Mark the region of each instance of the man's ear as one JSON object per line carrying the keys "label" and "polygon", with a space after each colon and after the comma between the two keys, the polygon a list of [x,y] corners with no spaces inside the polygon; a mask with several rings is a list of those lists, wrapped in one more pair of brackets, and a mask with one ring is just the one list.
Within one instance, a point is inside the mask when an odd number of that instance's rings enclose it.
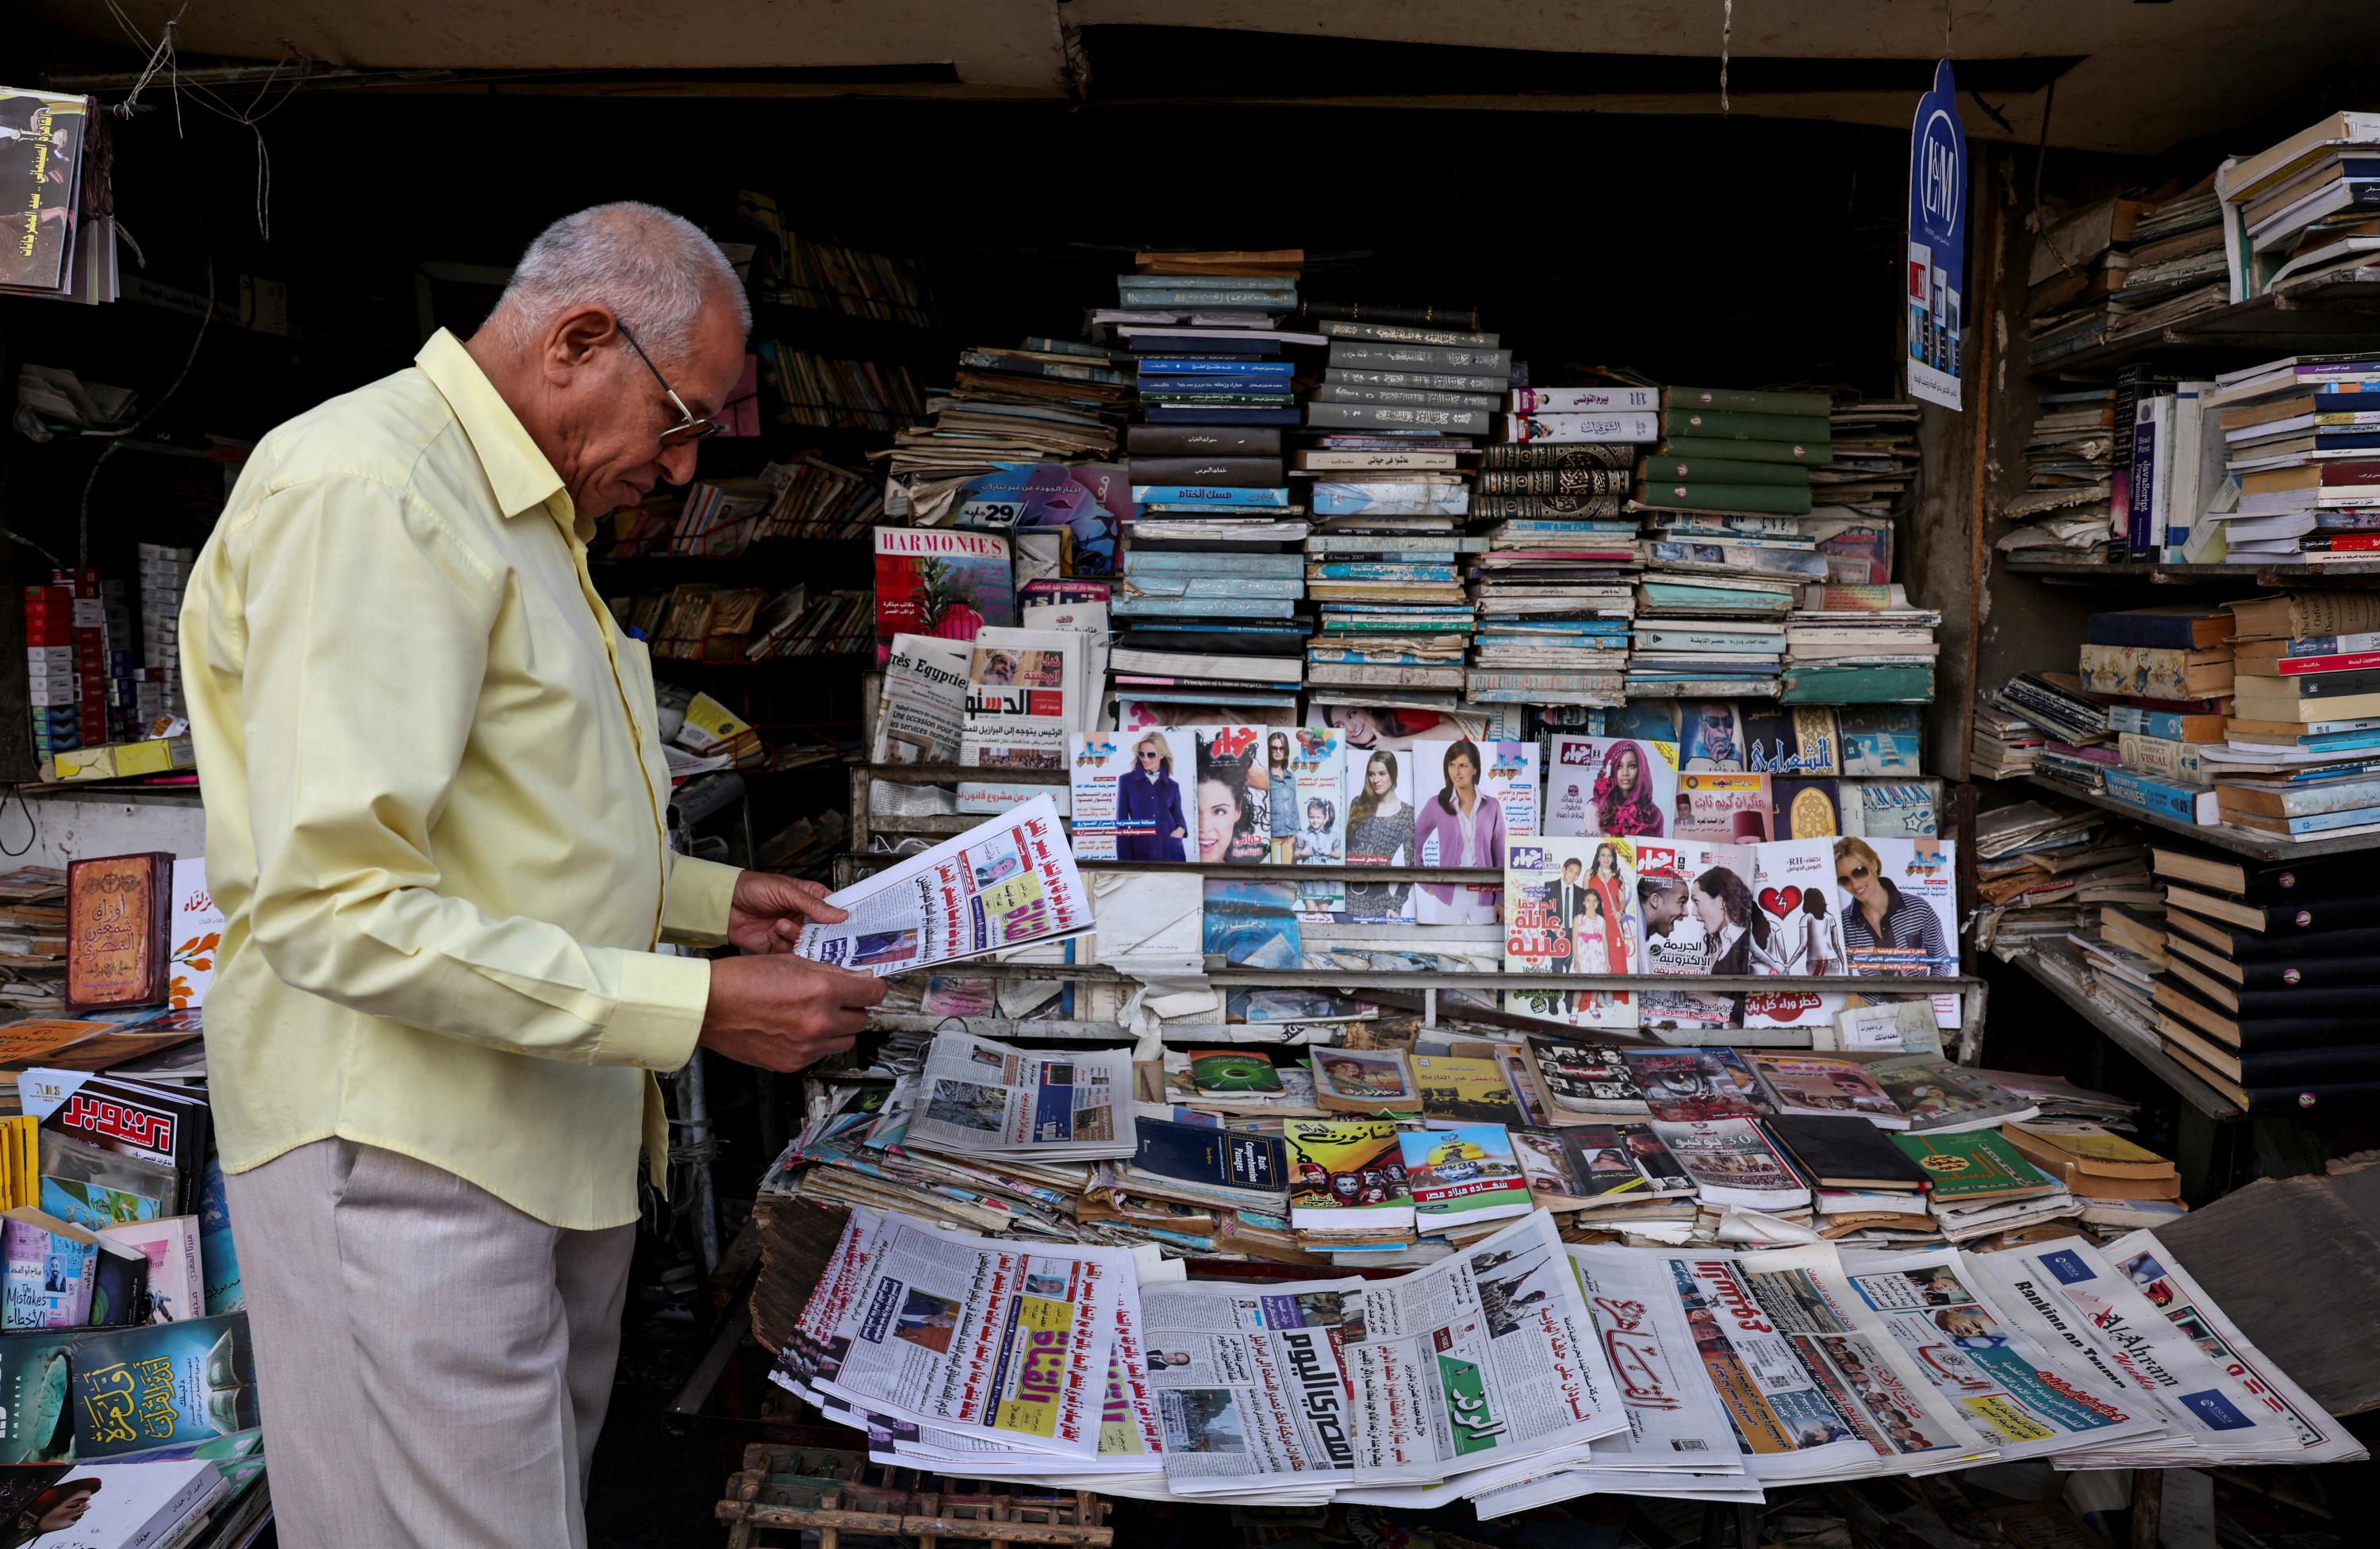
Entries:
{"label": "man's ear", "polygon": [[590,366],[598,351],[614,342],[619,333],[616,320],[607,308],[590,304],[565,310],[548,324],[540,364],[546,377],[558,385],[565,384],[574,373]]}

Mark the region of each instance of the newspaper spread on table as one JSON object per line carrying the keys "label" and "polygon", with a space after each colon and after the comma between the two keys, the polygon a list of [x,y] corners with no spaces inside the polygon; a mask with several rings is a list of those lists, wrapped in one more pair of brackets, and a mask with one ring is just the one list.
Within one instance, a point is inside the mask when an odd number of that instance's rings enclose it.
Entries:
{"label": "newspaper spread on table", "polygon": [[1341,1498],[1373,1504],[1426,1506],[1526,1477],[1557,1453],[1584,1459],[1591,1441],[1625,1433],[1628,1420],[1552,1216],[1541,1209],[1486,1238],[1393,1281],[1366,1281],[1360,1291],[1360,1317],[1348,1320],[1342,1354],[1353,1396],[1355,1472],[1366,1482],[1427,1482],[1439,1488],[1410,1492],[1360,1490]]}
{"label": "newspaper spread on table", "polygon": [[1626,1432],[1594,1442],[1589,1461],[1472,1496],[1483,1519],[1596,1493],[1636,1494],[1701,1499],[1758,1500],[1762,1492],[1745,1470],[1726,1416],[1704,1374],[1667,1262],[1651,1252],[1628,1248],[1572,1246],[1567,1249],[1627,1421]]}
{"label": "newspaper spread on table", "polygon": [[2192,1466],[2230,1458],[2253,1459],[2298,1451],[2297,1429],[2284,1416],[2269,1415],[2244,1378],[2226,1372],[2183,1331],[2166,1321],[2137,1287],[2084,1238],[2069,1238],[1965,1257],[1966,1267],[1987,1281],[1994,1301],[2053,1348],[2073,1351],[2107,1376],[2154,1404],[2166,1423],[2162,1433],[2059,1454],[2052,1461],[2060,1469]]}
{"label": "newspaper spread on table", "polygon": [[828,1345],[834,1370],[820,1369],[809,1384],[867,1411],[989,1437],[1005,1445],[1082,1460],[1096,1457],[1109,1364],[1114,1353],[1119,1299],[1134,1293],[1131,1254],[1123,1249],[1028,1245],[932,1228],[896,1214],[885,1215],[856,1293],[844,1300]]}
{"label": "newspaper spread on table", "polygon": [[1936,1389],[1847,1281],[1836,1248],[1824,1244],[1745,1252],[1739,1262],[1747,1284],[1779,1329],[1791,1339],[1803,1362],[1854,1432],[1863,1437],[1892,1473],[1925,1473],[1992,1460],[1993,1449]]}
{"label": "newspaper spread on table", "polygon": [[964,1157],[1024,1157],[1059,1162],[1129,1157],[1138,1149],[1132,1098],[1134,1081],[1130,1049],[1033,1051],[958,1032],[937,1034],[917,1079],[904,1142],[912,1148]]}
{"label": "newspaper spread on table", "polygon": [[802,957],[880,976],[1087,933],[1093,919],[1053,799],[1046,793],[988,820],[975,828],[832,895],[827,900],[849,914],[844,923],[804,925],[795,947]]}
{"label": "newspaper spread on table", "polygon": [[2265,1412],[2295,1431],[2298,1445],[2297,1461],[2308,1464],[2362,1459],[2368,1451],[2243,1336],[2227,1313],[2216,1305],[2150,1231],[2139,1229],[2105,1246],[2103,1252],[2143,1296],[2228,1375],[2237,1379],[2262,1406]]}
{"label": "newspaper spread on table", "polygon": [[1727,1415],[1751,1474],[1771,1482],[1847,1478],[1879,1470],[1877,1455],[1852,1429],[1806,1367],[1793,1342],[1779,1330],[1747,1284],[1733,1252],[1658,1254],[1672,1275],[1672,1293],[1681,1302],[1708,1380]]}
{"label": "newspaper spread on table", "polygon": [[1142,1329],[1149,1382],[1158,1400],[1168,1487],[1177,1495],[1275,1495],[1283,1492],[1318,1502],[1356,1477],[1349,1397],[1338,1357],[1350,1299],[1360,1311],[1360,1279],[1350,1278],[1254,1286],[1208,1281],[1142,1289]]}
{"label": "newspaper spread on table", "polygon": [[2059,1358],[1994,1305],[1982,1289],[1984,1280],[1964,1271],[1961,1251],[1948,1247],[1907,1251],[1845,1251],[1841,1257],[1852,1285],[1937,1389],[2009,1461],[2161,1432],[2164,1421],[2126,1387],[2107,1383],[2087,1363]]}

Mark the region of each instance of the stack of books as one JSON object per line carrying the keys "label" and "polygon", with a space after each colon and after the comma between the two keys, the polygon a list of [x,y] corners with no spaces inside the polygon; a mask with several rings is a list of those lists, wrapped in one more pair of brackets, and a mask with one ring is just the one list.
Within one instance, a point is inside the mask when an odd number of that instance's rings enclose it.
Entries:
{"label": "stack of books", "polygon": [[2300,285],[2347,276],[2380,262],[2380,112],[2338,112],[2254,155],[2226,164],[2216,176],[2232,276],[2230,300],[2245,300],[2294,282]]}
{"label": "stack of books", "polygon": [[2023,674],[1982,698],[1988,707],[2046,734],[2040,745],[2032,750],[2031,774],[2093,797],[2104,791],[2104,769],[2120,762],[2116,750],[2108,745],[2115,733],[2110,725],[2110,708],[2104,701],[2082,690],[2074,676],[2061,674]]}
{"label": "stack of books", "polygon": [[1462,563],[1485,544],[1463,532],[1451,516],[1327,518],[1305,543],[1305,584],[1318,606],[1318,627],[1306,647],[1308,682],[1317,689],[1317,702],[1381,704],[1383,691],[1400,703],[1452,704],[1464,685],[1463,663],[1475,616],[1461,582]]}
{"label": "stack of books", "polygon": [[[2148,850],[2135,825],[2097,810],[2027,800],[1979,815],[1976,827],[1977,945],[2003,957],[2046,941],[2080,945],[2077,937],[2108,942],[2161,967],[2162,896],[2148,873]],[[2138,932],[2131,926],[2133,920],[2145,921]]]}
{"label": "stack of books", "polygon": [[2219,207],[2211,174],[2185,190],[2143,207],[2134,221],[2129,262],[2107,299],[2106,336],[2111,339],[2169,325],[2226,305],[2230,298]]}
{"label": "stack of books", "polygon": [[2290,593],[2226,604],[2227,617],[2234,621],[2232,714],[2217,727],[2202,728],[2193,774],[2208,783],[2219,820],[2276,838],[2299,840],[2380,832],[2380,599],[2361,592]]}
{"label": "stack of books", "polygon": [[[2202,388],[2201,400],[2214,421],[2197,425],[2204,472],[2192,498],[2207,495],[2187,558],[2209,562],[2321,564],[2368,559],[2380,555],[2380,352],[2292,357],[2218,376]],[[2214,470],[2219,458],[2220,471],[2237,482],[2235,499]],[[2191,449],[2178,445],[2177,462]]]}
{"label": "stack of books", "polygon": [[1784,655],[1779,698],[1784,703],[1832,705],[1931,702],[1939,612],[1911,606],[1900,583],[1858,583],[1811,585],[1783,628]]}
{"label": "stack of books", "polygon": [[1986,690],[1978,693],[1973,717],[1970,748],[1971,773],[1973,777],[1997,780],[2019,777],[2034,773],[2038,755],[2049,738],[2034,722],[1999,705],[1996,693]]}
{"label": "stack of books", "polygon": [[2022,455],[2028,470],[2029,490],[2005,504],[2002,514],[2020,522],[1998,540],[1995,547],[2006,554],[2044,551],[2095,559],[2106,558],[2111,535],[2107,514],[2112,489],[2116,390],[2105,386],[2044,392],[2039,400],[2040,410]]}
{"label": "stack of books", "polygon": [[1865,400],[1833,406],[1829,410],[1832,457],[1828,464],[1810,470],[1814,519],[1829,520],[1853,517],[1882,519],[1906,507],[1922,457],[1916,438],[1921,407],[1912,399]]}
{"label": "stack of books", "polygon": [[1473,701],[1608,706],[1622,703],[1634,605],[1633,577],[1640,567],[1631,523],[1528,518],[1500,521],[1486,537],[1487,550],[1471,569],[1471,593],[1480,615],[1468,682]]}
{"label": "stack of books", "polygon": [[2116,1229],[2155,1228],[2186,1213],[2176,1164],[2095,1123],[2070,1121],[2007,1122],[2002,1125],[2002,1137],[2030,1163],[2063,1185],[2082,1205],[2082,1219],[2092,1226]]}
{"label": "stack of books", "polygon": [[2038,371],[2057,360],[2101,342],[2106,335],[2109,298],[2120,287],[2131,265],[2136,228],[2144,205],[2138,198],[2104,199],[2052,224],[2035,238],[2029,268],[2030,367]]}
{"label": "stack of books", "polygon": [[2093,615],[2079,652],[2078,681],[2084,691],[2110,699],[2109,728],[2116,733],[2113,762],[2101,771],[2103,793],[2124,805],[2188,823],[2212,822],[2214,769],[2199,750],[2221,739],[2226,701],[2234,690],[2233,615],[2217,605],[2184,604]]}
{"label": "stack of books", "polygon": [[900,428],[886,463],[886,515],[894,521],[940,526],[949,521],[963,485],[1005,466],[1048,460],[1104,462],[1113,457],[1132,396],[1133,372],[1107,346],[1036,336],[1013,348],[978,346],[962,351],[953,387],[928,393],[923,407],[924,424]]}
{"label": "stack of books", "polygon": [[2380,896],[2365,861],[2351,856],[2308,862],[2253,862],[2159,846],[2154,849],[2155,872],[2166,884],[2168,970],[2155,986],[2156,1030],[2171,1055],[2239,1107],[2252,1113],[2300,1112],[2325,1104],[2343,1108],[2380,1096]]}
{"label": "stack of books", "polygon": [[2052,226],[2035,242],[2031,266],[2029,364],[2037,372],[2067,357],[2130,334],[2167,326],[2225,305],[2230,297],[2212,178],[2155,199],[2123,197],[2103,200]]}

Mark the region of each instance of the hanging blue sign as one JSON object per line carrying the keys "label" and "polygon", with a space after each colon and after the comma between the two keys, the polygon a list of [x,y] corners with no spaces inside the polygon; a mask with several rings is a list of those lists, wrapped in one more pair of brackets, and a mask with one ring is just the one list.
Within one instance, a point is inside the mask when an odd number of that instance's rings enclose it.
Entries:
{"label": "hanging blue sign", "polygon": [[1943,59],[1938,61],[1932,89],[1920,99],[1913,119],[1911,144],[1906,292],[1908,384],[1911,396],[1956,410],[1961,408],[1963,259],[1968,196],[1967,141],[1958,112],[1951,63]]}

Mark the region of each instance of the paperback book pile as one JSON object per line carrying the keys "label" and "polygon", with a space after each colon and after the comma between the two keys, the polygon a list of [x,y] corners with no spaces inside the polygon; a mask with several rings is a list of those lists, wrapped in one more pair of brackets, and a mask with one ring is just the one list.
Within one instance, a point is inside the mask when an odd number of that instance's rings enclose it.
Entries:
{"label": "paperback book pile", "polygon": [[[1918,403],[1904,399],[1857,401],[1829,409],[1832,456],[1828,464],[1811,469],[1810,481],[1814,502],[1810,527],[1823,530],[1828,523],[1856,518],[1874,522],[1906,510],[1922,455],[1917,445]],[[1837,579],[1889,579],[1888,575]]]}
{"label": "paperback book pile", "polygon": [[2163,896],[2147,872],[2147,848],[2137,827],[2095,809],[2068,810],[2036,801],[2023,801],[1982,814],[1977,821],[1977,887],[1983,905],[1976,925],[1977,944],[2003,957],[2041,942],[2098,941],[2107,920],[2148,919],[2145,933],[2129,932],[2106,939],[2109,951],[2154,958],[2149,972],[2161,965],[2162,950],[2154,948]]}
{"label": "paperback book pile", "polygon": [[2284,1112],[2356,1104],[2380,1094],[2380,1015],[2374,1012],[2380,982],[2371,956],[2380,942],[2380,906],[2366,866],[2352,856],[2302,862],[2252,862],[2159,846],[2154,851],[2155,875],[2165,884],[2167,969],[2155,987],[2156,1030],[2170,1055],[2236,1105],[2252,1113]]}
{"label": "paperback book pile", "polygon": [[[2183,386],[2185,394],[2195,388],[2199,413],[2187,415],[2177,402],[2170,498],[2191,515],[2170,518],[2187,524],[2175,555],[2194,563],[2329,564],[2366,559],[2380,552],[2380,354],[2360,354],[2291,357]],[[2194,482],[2189,476],[2193,455],[2199,470]]]}
{"label": "paperback book pile", "polygon": [[1108,463],[1117,451],[1121,424],[1132,398],[1134,372],[1103,346],[1048,338],[1028,338],[1016,348],[976,347],[962,351],[953,388],[929,391],[922,404],[924,425],[902,425],[885,459],[887,516],[893,520],[929,526],[951,524],[965,486],[1006,465],[1053,461]]}
{"label": "paperback book pile", "polygon": [[2083,691],[2106,698],[2113,747],[2102,743],[2070,756],[2090,758],[2099,775],[2101,793],[2127,807],[2191,823],[2215,821],[2214,766],[2203,750],[2220,743],[2234,684],[2234,616],[2222,608],[2202,604],[2173,604],[2091,616],[2079,653],[2078,682]]}
{"label": "paperback book pile", "polygon": [[2038,747],[2031,749],[2031,775],[2087,795],[2098,795],[2103,791],[2105,769],[2119,762],[2119,754],[2111,746],[2111,708],[2101,699],[2082,690],[2076,677],[2063,674],[2023,674],[1981,697],[1986,706],[2019,724],[2037,728],[2044,736]]}
{"label": "paperback book pile", "polygon": [[2230,271],[2229,300],[2246,300],[2277,288],[2301,288],[2332,279],[2354,276],[2380,262],[2380,225],[2375,225],[2375,209],[2380,209],[2380,113],[2338,112],[2254,155],[2226,162],[2216,175]]}
{"label": "paperback book pile", "polygon": [[1864,582],[1811,584],[1786,623],[1779,699],[1783,703],[1836,705],[1931,702],[1939,613],[1911,606],[1900,584]]}
{"label": "paperback book pile", "polygon": [[[1768,1485],[1937,1471],[2006,1458],[2049,1458],[2057,1469],[2351,1460],[2366,1452],[2242,1335],[2151,1232],[2132,1232],[2102,1250],[2080,1236],[2052,1236],[2004,1253],[1841,1251],[1829,1243],[1744,1252],[1566,1244],[1539,1212],[1402,1275],[1251,1283],[1184,1278],[1177,1267],[1122,1250],[1018,1243],[944,1229],[896,1212],[859,1209],[815,1223],[804,1294],[780,1336],[771,1378],[836,1422],[866,1433],[884,1463],[1157,1499],[1308,1506],[1346,1494],[1371,1506],[1436,1506],[1468,1498],[1484,1519],[1590,1492],[1754,1502]],[[964,1380],[974,1369],[1021,1373],[995,1385]],[[1494,1415],[1495,1426],[1443,1425],[1444,1415]],[[1089,1394],[1111,1394],[1106,1421]]]}
{"label": "paperback book pile", "polygon": [[2107,516],[2113,489],[2115,438],[2115,389],[2108,387],[2060,389],[2040,395],[2038,414],[2022,454],[2028,471],[2028,491],[2003,505],[2001,514],[2018,522],[1998,539],[1995,547],[2006,555],[2065,553],[2074,557],[2107,558],[2112,539]]}
{"label": "paperback book pile", "polygon": [[2224,240],[2211,179],[2153,198],[2118,197],[2101,201],[2051,226],[2036,238],[2031,264],[2029,364],[2037,371],[2095,346],[2145,330],[2171,325],[2226,304],[2230,298]]}
{"label": "paperback book pile", "polygon": [[2233,714],[2219,726],[2204,728],[2190,750],[2199,755],[2194,773],[2212,783],[2217,818],[2271,838],[2299,840],[2380,832],[2380,599],[2360,591],[2288,593],[2226,604],[2226,621],[2235,621]]}

